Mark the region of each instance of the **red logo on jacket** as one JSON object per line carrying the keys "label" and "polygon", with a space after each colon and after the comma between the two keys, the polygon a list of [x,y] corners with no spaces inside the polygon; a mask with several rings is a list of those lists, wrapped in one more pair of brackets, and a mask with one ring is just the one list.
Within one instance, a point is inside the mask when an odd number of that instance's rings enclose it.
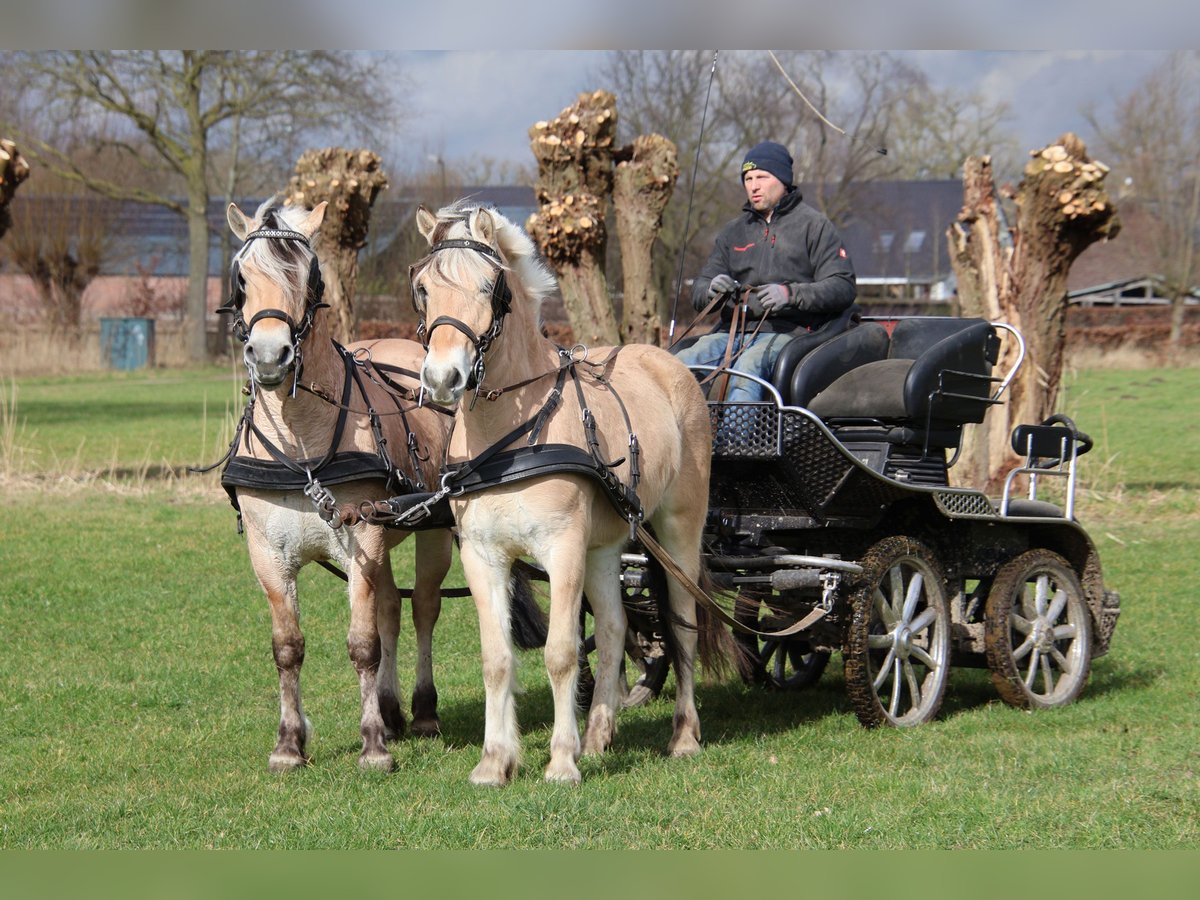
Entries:
{"label": "red logo on jacket", "polygon": [[744,252],[750,249],[756,245],[752,242],[748,244],[743,246],[733,246],[732,248],[734,252]]}

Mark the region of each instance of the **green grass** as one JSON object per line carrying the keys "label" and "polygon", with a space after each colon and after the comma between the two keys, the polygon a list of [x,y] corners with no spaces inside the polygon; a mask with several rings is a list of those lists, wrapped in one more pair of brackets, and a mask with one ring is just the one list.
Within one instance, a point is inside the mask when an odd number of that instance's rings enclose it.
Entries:
{"label": "green grass", "polygon": [[[1098,441],[1086,460],[1081,515],[1101,550],[1107,585],[1122,592],[1123,614],[1109,655],[1097,661],[1081,701],[1061,710],[1031,715],[1000,704],[985,673],[957,668],[940,720],[913,730],[863,730],[845,696],[837,657],[815,689],[795,694],[768,693],[736,683],[705,681],[698,692],[706,749],[694,760],[664,759],[672,706],[663,700],[622,714],[616,745],[604,758],[582,760],[583,785],[575,789],[541,783],[553,709],[539,653],[523,654],[518,702],[526,764],[514,784],[502,790],[473,789],[466,780],[481,751],[483,702],[474,611],[470,600],[448,600],[434,640],[444,738],[396,742],[397,771],[385,776],[358,772],[357,684],[343,644],[348,620],[343,584],[314,566],[303,571],[300,588],[307,652],[303,678],[306,710],[316,726],[310,767],[282,778],[266,772],[279,712],[267,609],[215,475],[180,481],[113,478],[112,471],[136,470],[148,440],[162,459],[188,463],[213,440],[201,434],[199,400],[229,394],[234,384],[162,375],[20,382],[18,409],[28,452],[44,460],[48,441],[81,436],[103,448],[93,458],[105,477],[56,488],[50,466],[33,482],[5,481],[0,554],[0,848],[1198,848],[1200,675],[1191,555],[1200,535],[1196,501],[1196,371],[1082,372],[1068,386],[1066,407]],[[401,635],[401,688],[411,688],[413,644],[408,624]],[[411,549],[396,551],[400,579],[410,570]]]}

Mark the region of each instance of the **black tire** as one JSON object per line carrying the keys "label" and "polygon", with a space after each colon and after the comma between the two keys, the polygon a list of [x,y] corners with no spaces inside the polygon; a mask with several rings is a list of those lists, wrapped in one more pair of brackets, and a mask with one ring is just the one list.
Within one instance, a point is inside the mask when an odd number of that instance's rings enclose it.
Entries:
{"label": "black tire", "polygon": [[[814,650],[805,637],[771,639],[735,630],[734,637],[748,659],[747,673],[743,678],[749,683],[760,684],[772,689],[788,691],[802,690],[816,684],[826,668],[830,658],[829,651]],[[735,608],[735,619],[741,624],[763,631],[780,630],[787,625],[771,617],[768,608],[752,598],[741,597]]]}
{"label": "black tire", "polygon": [[901,535],[883,539],[870,549],[862,560],[864,572],[853,582],[851,598],[852,616],[843,657],[847,690],[860,723],[869,728],[884,725],[908,727],[926,723],[936,716],[945,694],[950,671],[951,624],[944,577],[933,553],[918,541]]}
{"label": "black tire", "polygon": [[1062,556],[1045,549],[1033,549],[1006,563],[996,575],[985,607],[985,649],[992,680],[1004,702],[1021,709],[1043,709],[1059,707],[1073,702],[1083,689],[1089,675],[1092,655],[1092,625],[1090,613],[1079,579],[1069,563]]}

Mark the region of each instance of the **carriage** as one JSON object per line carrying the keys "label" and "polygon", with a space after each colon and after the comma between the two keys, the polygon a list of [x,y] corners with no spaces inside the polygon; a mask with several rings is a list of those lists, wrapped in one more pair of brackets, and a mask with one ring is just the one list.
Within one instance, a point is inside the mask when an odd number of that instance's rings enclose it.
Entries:
{"label": "carriage", "polygon": [[[987,667],[1003,701],[1022,708],[1056,707],[1073,701],[1084,687],[1093,659],[1107,652],[1119,612],[1119,594],[1105,588],[1096,547],[1074,515],[1078,458],[1092,447],[1091,439],[1063,414],[1014,429],[1011,446],[1023,461],[1009,473],[999,499],[973,488],[950,486],[949,471],[962,449],[964,429],[1001,401],[1024,357],[1023,340],[1011,326],[971,318],[912,316],[868,318],[831,336],[803,336],[781,356],[760,403],[708,402],[714,438],[708,514],[704,534],[705,560],[717,587],[736,593],[735,630],[750,659],[746,679],[788,691],[810,686],[820,677],[834,651],[842,652],[847,693],[863,726],[924,724],[938,714],[952,666]],[[656,623],[647,600],[647,555],[632,552],[625,557],[624,586],[634,631],[629,644],[640,675],[627,703],[643,702],[659,690],[668,670],[656,648]],[[1012,343],[1008,372],[994,374],[1005,341]],[[1050,481],[1061,483],[1053,502],[1045,499]]]}

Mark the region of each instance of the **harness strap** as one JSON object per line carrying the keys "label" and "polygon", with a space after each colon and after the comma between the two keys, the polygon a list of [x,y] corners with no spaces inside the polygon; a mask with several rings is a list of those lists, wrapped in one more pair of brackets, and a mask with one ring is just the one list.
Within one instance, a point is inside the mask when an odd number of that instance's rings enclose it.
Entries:
{"label": "harness strap", "polygon": [[637,538],[643,545],[680,585],[692,595],[695,600],[710,610],[723,623],[742,633],[752,634],[767,638],[785,638],[805,630],[827,615],[827,610],[817,607],[802,619],[782,630],[773,632],[762,632],[745,625],[729,614],[692,579],[681,568],[644,525],[637,525]]}

